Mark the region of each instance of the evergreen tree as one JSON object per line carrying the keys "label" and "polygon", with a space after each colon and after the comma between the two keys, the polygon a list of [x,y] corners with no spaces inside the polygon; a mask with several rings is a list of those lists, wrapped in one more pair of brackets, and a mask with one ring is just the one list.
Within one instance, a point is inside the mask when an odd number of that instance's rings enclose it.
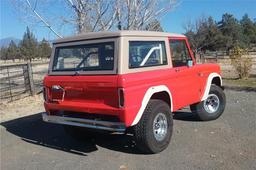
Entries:
{"label": "evergreen tree", "polygon": [[42,59],[47,58],[49,58],[51,54],[51,48],[49,43],[44,39],[39,43],[38,49],[39,53],[39,57]]}
{"label": "evergreen tree", "polygon": [[18,58],[19,53],[18,48],[14,41],[12,39],[11,41],[8,48],[7,47],[6,58],[9,60],[13,60],[13,61],[17,58]]}
{"label": "evergreen tree", "polygon": [[242,18],[242,20],[240,21],[243,31],[243,33],[245,37],[247,40],[248,41],[251,43],[256,43],[256,27],[252,20],[251,20],[247,14],[245,14]]}
{"label": "evergreen tree", "polygon": [[186,34],[189,39],[191,44],[192,44],[192,48],[203,51],[208,50],[215,50],[220,47],[219,46],[220,39],[221,33],[218,28],[217,24],[213,19],[212,17],[207,18],[209,19],[203,18],[199,19],[197,22],[197,27],[195,32],[191,30],[186,33]]}
{"label": "evergreen tree", "polygon": [[243,17],[239,22],[233,15],[227,13],[222,15],[222,20],[219,22],[214,21],[212,17],[206,19],[203,17],[198,19],[196,23],[193,25],[189,22],[186,28],[186,34],[193,48],[201,51],[211,50],[214,51],[221,50],[225,50],[229,52],[229,50],[235,47],[244,48],[248,48],[252,44],[256,44],[256,20],[252,21],[246,13]]}
{"label": "evergreen tree", "polygon": [[11,60],[20,59],[29,60],[31,63],[31,60],[37,57],[44,58],[49,58],[49,57],[51,53],[51,48],[49,43],[44,39],[38,44],[38,43],[34,35],[29,29],[27,26],[27,29],[23,36],[23,38],[19,44],[19,46],[16,45],[14,41],[11,41],[8,47],[1,47],[0,52],[0,60]]}
{"label": "evergreen tree", "polygon": [[212,17],[209,17],[206,22],[208,22],[204,25],[206,25],[205,31],[206,30],[205,36],[205,40],[202,45],[203,46],[205,47],[203,49],[207,50],[211,50],[213,51],[217,49],[218,48],[219,48],[221,33],[218,28],[217,24],[213,19]]}
{"label": "evergreen tree", "polygon": [[219,28],[222,33],[222,40],[223,44],[220,44],[228,51],[236,46],[245,47],[248,43],[246,39],[243,35],[242,28],[238,21],[233,15],[226,13],[227,14],[223,14],[222,19],[219,23]]}
{"label": "evergreen tree", "polygon": [[9,49],[5,47],[1,47],[0,54],[0,60],[7,60],[7,49]]}
{"label": "evergreen tree", "polygon": [[20,44],[20,51],[23,58],[23,59],[28,60],[31,62],[31,60],[37,57],[38,55],[37,46],[38,44],[36,39],[34,35],[29,29],[28,26],[26,30],[26,31],[23,36],[23,38]]}

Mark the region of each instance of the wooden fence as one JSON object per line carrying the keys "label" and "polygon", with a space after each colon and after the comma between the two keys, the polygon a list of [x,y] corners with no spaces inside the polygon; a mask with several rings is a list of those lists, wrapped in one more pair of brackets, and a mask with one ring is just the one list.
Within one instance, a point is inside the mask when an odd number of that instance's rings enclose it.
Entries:
{"label": "wooden fence", "polygon": [[[208,52],[194,55],[196,56],[197,63],[217,63],[220,65],[222,72],[222,76],[225,78],[238,78],[238,75],[231,63],[231,60],[228,53],[224,51],[211,51],[213,52]],[[252,60],[252,67],[250,71],[251,76],[256,76],[256,50],[250,50],[247,56],[249,56]]]}
{"label": "wooden fence", "polygon": [[[43,77],[47,72],[47,64],[45,63],[40,64],[36,64],[26,63],[28,64],[24,64],[8,65],[0,66],[0,103],[13,101],[27,96],[36,94],[42,90],[42,83]],[[43,65],[44,69],[38,69],[38,67],[42,67]]]}
{"label": "wooden fence", "polygon": [[[203,63],[210,63],[208,62],[217,63],[218,61],[219,60],[226,59],[230,59],[229,54],[228,52],[224,51],[208,51],[205,53],[196,53],[195,55],[198,62]],[[252,50],[248,51],[248,56],[253,57],[251,58],[255,58],[256,56],[256,50]]]}

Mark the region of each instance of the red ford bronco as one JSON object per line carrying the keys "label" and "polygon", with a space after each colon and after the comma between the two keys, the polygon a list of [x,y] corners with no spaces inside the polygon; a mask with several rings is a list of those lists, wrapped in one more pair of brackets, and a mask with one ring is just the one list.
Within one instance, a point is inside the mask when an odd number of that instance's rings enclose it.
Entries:
{"label": "red ford bronco", "polygon": [[131,128],[138,148],[147,153],[157,153],[165,149],[168,145],[172,136],[173,122],[172,113],[186,106],[190,106],[192,112],[196,113],[201,120],[212,120],[216,119],[223,113],[226,103],[225,94],[223,93],[222,80],[220,74],[220,67],[215,64],[197,64],[195,60],[187,39],[184,35],[159,32],[137,31],[122,31],[118,32],[105,32],[91,33],[60,39],[53,43],[53,51],[51,57],[48,74],[44,79],[44,96],[45,100],[44,104],[46,111],[43,115],[43,120],[47,122],[62,124],[69,133],[77,133],[83,127],[83,133],[87,133],[92,129],[105,130],[115,132],[125,132]]}

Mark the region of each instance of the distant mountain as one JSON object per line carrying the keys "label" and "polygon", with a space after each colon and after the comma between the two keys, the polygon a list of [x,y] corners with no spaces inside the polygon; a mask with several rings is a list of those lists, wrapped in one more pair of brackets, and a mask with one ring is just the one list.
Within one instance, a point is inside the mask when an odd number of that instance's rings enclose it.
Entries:
{"label": "distant mountain", "polygon": [[12,39],[18,46],[18,43],[22,40],[15,38],[11,37],[7,37],[7,38],[0,39],[0,47],[8,47],[8,46]]}

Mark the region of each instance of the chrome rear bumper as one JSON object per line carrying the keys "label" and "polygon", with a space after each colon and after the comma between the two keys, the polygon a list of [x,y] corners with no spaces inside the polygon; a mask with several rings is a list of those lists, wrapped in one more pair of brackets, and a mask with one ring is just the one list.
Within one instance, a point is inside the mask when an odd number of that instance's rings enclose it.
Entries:
{"label": "chrome rear bumper", "polygon": [[97,129],[104,130],[119,132],[123,132],[126,130],[125,125],[124,123],[116,122],[103,121],[87,119],[77,118],[66,117],[60,116],[56,116],[48,115],[45,113],[42,114],[43,121],[51,123],[53,123],[67,125],[82,127]]}

